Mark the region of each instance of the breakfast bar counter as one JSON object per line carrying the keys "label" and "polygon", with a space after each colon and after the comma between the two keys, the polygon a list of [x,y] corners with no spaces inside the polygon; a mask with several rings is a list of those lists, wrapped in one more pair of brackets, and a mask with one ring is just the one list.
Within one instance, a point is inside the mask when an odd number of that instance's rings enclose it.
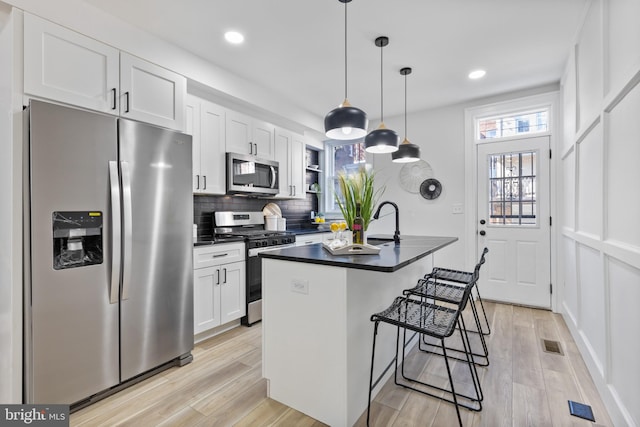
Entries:
{"label": "breakfast bar counter", "polygon": [[[352,426],[366,409],[373,328],[370,318],[372,314],[383,310],[405,289],[413,287],[419,278],[432,269],[432,253],[456,241],[456,237],[403,236],[398,246],[386,236],[371,236],[368,241],[381,244],[380,254],[373,255],[333,256],[319,244],[262,252],[263,339],[263,375],[269,382],[268,394],[271,398],[332,426]],[[374,377],[379,376],[392,361],[395,354],[395,328],[379,328]],[[391,368],[373,391],[375,395],[392,372]]]}

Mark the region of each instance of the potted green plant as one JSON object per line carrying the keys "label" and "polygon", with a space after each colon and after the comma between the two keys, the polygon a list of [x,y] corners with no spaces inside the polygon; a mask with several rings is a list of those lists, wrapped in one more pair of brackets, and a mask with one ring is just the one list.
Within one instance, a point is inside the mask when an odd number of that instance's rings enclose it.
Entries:
{"label": "potted green plant", "polygon": [[338,179],[340,194],[335,194],[335,198],[347,225],[350,230],[352,229],[354,217],[356,216],[356,204],[360,203],[361,209],[361,216],[364,221],[364,229],[366,231],[374,213],[375,206],[386,188],[381,187],[376,190],[374,187],[375,172],[368,170],[363,165],[357,172],[348,175],[343,172],[338,174]]}

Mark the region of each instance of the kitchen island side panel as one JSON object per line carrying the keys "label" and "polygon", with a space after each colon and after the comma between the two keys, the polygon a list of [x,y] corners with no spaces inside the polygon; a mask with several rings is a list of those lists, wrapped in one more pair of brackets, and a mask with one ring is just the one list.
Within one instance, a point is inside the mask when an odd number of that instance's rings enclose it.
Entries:
{"label": "kitchen island side panel", "polygon": [[[269,380],[269,397],[332,426],[352,426],[366,409],[373,333],[373,324],[370,320],[371,315],[384,309],[405,289],[413,287],[418,279],[431,269],[432,259],[430,255],[392,273],[387,273],[263,258],[263,296],[264,300],[263,351],[263,376]],[[379,328],[374,375],[379,376],[395,355],[396,328],[384,325]],[[373,392],[375,396],[391,373],[391,369]]]}
{"label": "kitchen island side panel", "polygon": [[347,315],[346,299],[347,269],[268,259],[263,259],[263,376],[269,380],[269,397],[333,426],[345,425],[347,408],[347,366],[345,362],[347,355],[347,332],[345,327]]}

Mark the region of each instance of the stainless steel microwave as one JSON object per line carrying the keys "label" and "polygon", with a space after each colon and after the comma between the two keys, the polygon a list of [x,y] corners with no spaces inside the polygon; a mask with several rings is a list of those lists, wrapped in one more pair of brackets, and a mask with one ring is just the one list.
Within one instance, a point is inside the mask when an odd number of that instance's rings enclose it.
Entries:
{"label": "stainless steel microwave", "polygon": [[227,194],[264,195],[275,195],[279,193],[279,163],[276,161],[258,158],[250,155],[226,152],[227,184]]}

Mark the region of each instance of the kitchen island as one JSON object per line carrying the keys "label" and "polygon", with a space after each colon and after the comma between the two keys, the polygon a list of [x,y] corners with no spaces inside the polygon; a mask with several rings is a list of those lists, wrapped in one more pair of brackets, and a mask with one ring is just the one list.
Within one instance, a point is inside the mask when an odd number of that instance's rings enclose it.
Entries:
{"label": "kitchen island", "polygon": [[[432,253],[456,241],[456,237],[403,236],[399,245],[384,241],[389,236],[381,236],[383,240],[369,238],[380,243],[380,253],[376,255],[333,256],[319,244],[264,252],[260,254],[262,258],[263,334],[263,375],[269,382],[269,397],[334,427],[353,425],[366,409],[367,403],[373,325],[370,319],[371,315],[388,307],[396,296],[401,295],[403,290],[414,286],[419,278],[432,269]],[[395,327],[381,327],[378,332],[374,378],[380,376],[395,356]],[[374,389],[374,396],[393,372],[391,368]]]}

